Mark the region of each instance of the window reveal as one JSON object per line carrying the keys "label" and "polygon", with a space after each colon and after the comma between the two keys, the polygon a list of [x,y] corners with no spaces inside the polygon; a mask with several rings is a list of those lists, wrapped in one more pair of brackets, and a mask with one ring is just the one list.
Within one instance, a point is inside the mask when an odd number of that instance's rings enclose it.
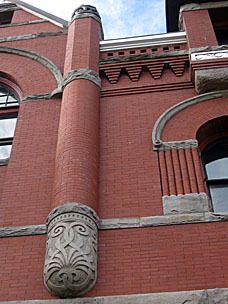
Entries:
{"label": "window reveal", "polygon": [[224,139],[215,142],[206,147],[202,153],[202,159],[205,171],[206,177],[206,181],[211,199],[214,212],[228,212],[228,199],[227,201],[228,195],[228,139]]}

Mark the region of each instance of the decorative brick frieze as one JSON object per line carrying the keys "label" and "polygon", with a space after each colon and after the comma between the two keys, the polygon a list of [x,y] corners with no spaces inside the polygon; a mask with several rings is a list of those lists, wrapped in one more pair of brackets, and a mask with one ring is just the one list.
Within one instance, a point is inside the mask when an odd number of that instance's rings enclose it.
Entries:
{"label": "decorative brick frieze", "polygon": [[151,75],[154,79],[160,79],[164,68],[164,63],[159,63],[153,62],[155,63],[149,64],[148,63],[147,67]]}
{"label": "decorative brick frieze", "polygon": [[95,212],[90,208],[84,205],[77,203],[68,203],[55,208],[50,214],[47,219],[47,242],[44,271],[44,281],[45,285],[50,292],[62,298],[75,297],[84,294],[93,287],[96,281],[97,273],[97,244],[98,218]]}
{"label": "decorative brick frieze", "polygon": [[136,67],[126,67],[126,71],[129,76],[129,78],[132,79],[130,80],[134,82],[139,80],[140,74],[142,70],[142,67],[140,66]]}
{"label": "decorative brick frieze", "polygon": [[138,81],[140,78],[140,74],[142,70],[149,72],[154,79],[159,79],[162,77],[162,73],[164,69],[171,69],[176,77],[182,76],[185,68],[188,62],[188,56],[183,56],[181,57],[171,57],[154,60],[145,60],[143,63],[142,61],[130,62],[120,64],[104,65],[100,65],[100,71],[104,73],[110,83],[113,84],[117,83],[121,76],[121,72],[126,73],[131,81]]}
{"label": "decorative brick frieze", "polygon": [[113,84],[117,83],[120,76],[121,68],[115,68],[111,69],[112,70],[108,69],[106,70],[105,68],[104,72],[108,80],[111,84]]}

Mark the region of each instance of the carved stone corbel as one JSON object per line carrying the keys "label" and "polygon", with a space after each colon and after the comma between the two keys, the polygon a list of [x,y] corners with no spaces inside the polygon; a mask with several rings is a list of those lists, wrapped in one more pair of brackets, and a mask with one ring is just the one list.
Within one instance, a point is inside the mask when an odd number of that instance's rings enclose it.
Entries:
{"label": "carved stone corbel", "polygon": [[79,203],[67,203],[52,210],[47,219],[47,240],[45,261],[44,270],[44,284],[51,293],[62,298],[73,298],[84,294],[90,290],[96,282],[97,274],[97,242],[98,226],[99,220],[95,212],[90,208]]}

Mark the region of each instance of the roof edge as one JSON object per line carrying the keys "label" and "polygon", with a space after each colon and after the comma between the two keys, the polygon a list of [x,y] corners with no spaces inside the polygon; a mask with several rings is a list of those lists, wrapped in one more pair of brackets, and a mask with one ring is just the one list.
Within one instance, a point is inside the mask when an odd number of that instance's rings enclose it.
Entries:
{"label": "roof edge", "polygon": [[42,18],[49,21],[54,24],[60,27],[68,28],[68,21],[49,13],[43,10],[31,5],[24,2],[20,0],[7,0],[10,2],[14,4],[28,12],[33,14],[40,18]]}

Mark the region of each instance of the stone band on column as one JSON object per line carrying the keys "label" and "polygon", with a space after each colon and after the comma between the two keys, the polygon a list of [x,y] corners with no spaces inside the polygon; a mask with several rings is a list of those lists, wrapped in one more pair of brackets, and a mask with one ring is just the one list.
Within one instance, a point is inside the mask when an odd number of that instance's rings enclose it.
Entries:
{"label": "stone band on column", "polygon": [[97,274],[97,239],[99,219],[95,212],[91,208],[79,203],[67,203],[52,210],[47,219],[47,240],[45,261],[44,270],[44,284],[51,293],[62,298],[73,298],[84,294],[90,290],[96,282]]}

